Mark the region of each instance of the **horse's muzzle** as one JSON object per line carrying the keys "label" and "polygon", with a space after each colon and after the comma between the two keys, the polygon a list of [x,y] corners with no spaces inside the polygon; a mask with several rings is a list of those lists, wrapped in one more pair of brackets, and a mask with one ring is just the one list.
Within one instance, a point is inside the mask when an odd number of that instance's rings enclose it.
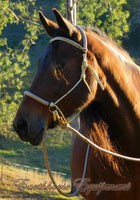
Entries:
{"label": "horse's muzzle", "polygon": [[38,145],[42,142],[45,131],[45,123],[43,121],[39,120],[33,121],[29,121],[26,117],[22,117],[16,120],[16,118],[13,123],[13,126],[18,135],[21,139],[21,140],[29,142],[33,145],[37,146]]}

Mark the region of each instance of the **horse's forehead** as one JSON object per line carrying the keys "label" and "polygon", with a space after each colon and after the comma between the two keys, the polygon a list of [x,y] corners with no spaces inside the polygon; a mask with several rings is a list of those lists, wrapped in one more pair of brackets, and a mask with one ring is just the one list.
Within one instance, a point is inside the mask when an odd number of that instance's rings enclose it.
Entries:
{"label": "horse's forehead", "polygon": [[54,59],[55,58],[52,59],[53,56],[54,58],[54,54],[55,54],[54,50],[50,44],[42,55],[39,60],[39,64],[41,68],[46,67],[48,66],[49,62],[53,61]]}
{"label": "horse's forehead", "polygon": [[[45,64],[47,62],[54,62],[56,59],[57,58],[62,56],[62,59],[64,55],[62,54],[68,53],[68,51],[69,49],[65,47],[67,45],[60,44],[62,45],[58,45],[58,42],[56,45],[56,43],[54,44],[49,44],[47,48],[43,54],[40,58],[40,65]],[[60,48],[58,47],[61,47],[61,51],[60,53]]]}

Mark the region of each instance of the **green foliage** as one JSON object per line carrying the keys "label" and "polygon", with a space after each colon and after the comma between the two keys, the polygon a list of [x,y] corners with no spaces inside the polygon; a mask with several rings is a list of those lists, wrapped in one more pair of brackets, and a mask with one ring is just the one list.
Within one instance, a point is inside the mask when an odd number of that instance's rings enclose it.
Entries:
{"label": "green foliage", "polygon": [[102,29],[107,32],[108,35],[112,38],[114,38],[118,40],[119,41],[124,34],[124,33],[129,31],[129,26],[127,22],[127,18],[129,17],[129,12],[123,10],[123,5],[126,4],[126,0],[80,0],[79,3],[79,10],[78,14],[79,24],[87,26],[93,26],[98,27]]}
{"label": "green foliage", "polygon": [[[32,9],[32,12],[29,12],[29,8],[30,8],[34,5],[36,0],[12,1],[0,0],[0,34],[1,38],[0,39],[0,131],[4,130],[6,132],[13,119],[13,116],[22,97],[21,88],[24,89],[26,86],[24,79],[27,74],[27,69],[30,64],[29,55],[29,50],[31,45],[35,44],[35,40],[39,37],[36,36],[41,32],[41,27],[26,23],[25,21],[21,21],[18,16],[25,18],[27,15],[26,20],[30,20],[32,19],[37,23],[38,19],[38,15],[37,11]],[[9,45],[7,37],[2,36],[4,31],[6,27],[10,25],[14,28],[18,25],[23,24],[24,29],[23,30],[23,34],[19,42],[13,45]]]}
{"label": "green foliage", "polygon": [[[129,16],[129,12],[128,11],[124,11],[123,6],[127,3],[126,0],[79,0],[77,5],[78,9],[77,16],[77,20],[79,25],[83,25],[87,27],[98,27],[105,31],[112,38],[114,38],[119,42],[124,33],[129,31],[129,26],[127,20]],[[64,14],[65,0],[61,0],[61,9]]]}
{"label": "green foliage", "polygon": [[66,14],[67,9],[66,11],[67,6],[66,3],[68,1],[64,0],[60,0],[60,10],[61,14],[65,17],[67,17]]}

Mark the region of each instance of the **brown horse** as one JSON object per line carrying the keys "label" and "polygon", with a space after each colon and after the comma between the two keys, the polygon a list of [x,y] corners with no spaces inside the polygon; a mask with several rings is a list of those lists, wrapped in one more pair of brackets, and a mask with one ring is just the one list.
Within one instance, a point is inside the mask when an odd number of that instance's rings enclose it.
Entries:
{"label": "brown horse", "polygon": [[[87,39],[87,62],[93,67],[104,87],[104,92],[100,87],[94,77],[91,69],[86,69],[86,81],[92,93],[92,96],[82,80],[76,88],[58,103],[58,105],[65,117],[69,117],[77,110],[81,110],[80,117],[80,132],[100,146],[108,150],[121,153],[129,156],[140,157],[140,68],[132,60],[126,52],[107,37],[99,31],[95,31],[84,29]],[[101,199],[108,200],[140,200],[140,163],[123,160],[102,152],[94,148],[90,148],[87,166],[86,177],[80,190],[80,194],[87,200]],[[39,65],[37,74],[30,88],[30,92],[50,102],[54,102],[62,96],[73,87],[78,80],[81,74],[81,68],[83,56],[83,52],[79,49],[68,43],[63,41],[56,41],[49,44],[44,54],[39,61]],[[42,141],[45,130],[51,128],[55,127],[54,119],[48,107],[28,96],[25,96],[19,108],[14,121],[14,127],[20,138],[24,141],[28,141],[34,145],[39,145]],[[40,19],[47,32],[50,37],[62,36],[72,40],[81,45],[83,40],[81,33],[76,27],[69,22],[55,9],[53,9],[56,18],[57,24],[49,20],[40,12]],[[85,157],[87,148],[87,144],[76,136],[72,149],[71,162],[71,169],[72,179],[75,187],[77,187],[83,172]]]}

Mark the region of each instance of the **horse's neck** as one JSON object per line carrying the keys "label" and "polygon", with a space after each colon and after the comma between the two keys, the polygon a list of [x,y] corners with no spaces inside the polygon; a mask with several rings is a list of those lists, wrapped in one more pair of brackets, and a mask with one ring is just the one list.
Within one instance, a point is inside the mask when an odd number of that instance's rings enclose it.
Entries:
{"label": "horse's neck", "polygon": [[[115,51],[109,48],[105,45],[98,39],[93,37],[89,39],[92,39],[91,50],[96,58],[98,63],[106,78],[106,88],[104,92],[102,92],[102,96],[100,100],[107,116],[108,123],[112,125],[112,131],[114,131],[112,134],[117,137],[122,137],[122,145],[125,137],[132,145],[136,142],[136,138],[138,137],[140,128],[140,95],[139,91],[140,91],[139,87],[140,83],[140,71],[136,65],[130,59],[127,63],[127,57],[123,61],[123,56],[115,55]],[[122,134],[122,136],[119,135]]]}

